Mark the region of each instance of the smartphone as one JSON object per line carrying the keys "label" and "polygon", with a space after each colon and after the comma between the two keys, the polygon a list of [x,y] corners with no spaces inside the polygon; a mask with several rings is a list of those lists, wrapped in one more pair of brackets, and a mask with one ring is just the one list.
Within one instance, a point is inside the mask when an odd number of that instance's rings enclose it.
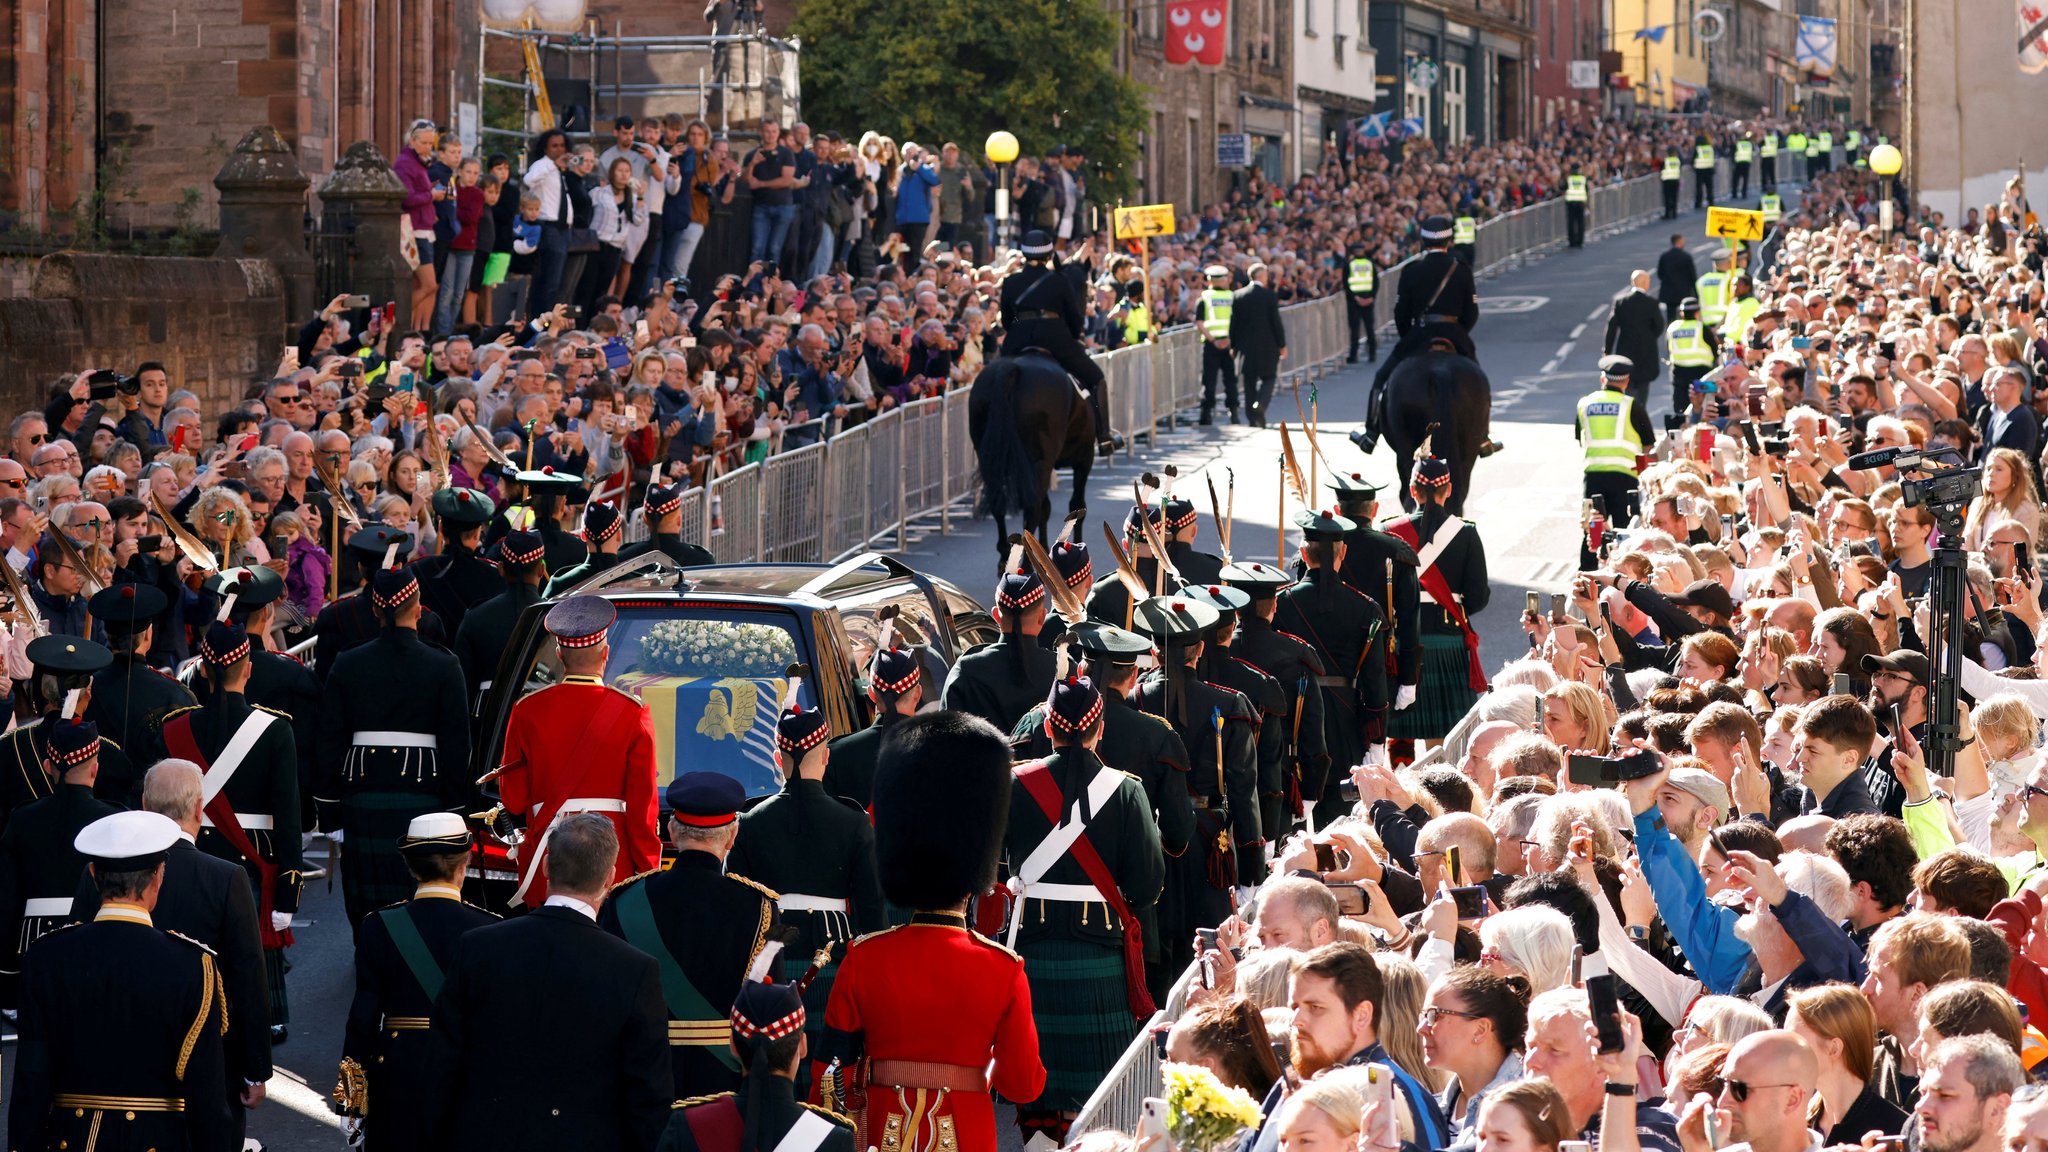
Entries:
{"label": "smartphone", "polygon": [[368,308],[371,300],[367,295],[347,295],[344,301],[344,307],[353,310]]}
{"label": "smartphone", "polygon": [[1401,1142],[1399,1135],[1399,1105],[1394,1072],[1389,1065],[1378,1063],[1371,1063],[1366,1066],[1371,1099],[1379,1104],[1378,1114],[1381,1119],[1384,1130],[1376,1139],[1377,1143],[1398,1147]]}
{"label": "smartphone", "polygon": [[1216,928],[1198,928],[1196,934],[1204,950],[1216,950],[1218,946],[1218,933]]}
{"label": "smartphone", "polygon": [[1803,351],[1812,348],[1812,341],[1809,337],[1803,336],[1794,336],[1790,342],[1793,349]]}
{"label": "smartphone", "polygon": [[1327,887],[1336,899],[1340,915],[1357,917],[1366,915],[1370,907],[1369,894],[1359,885],[1348,883],[1325,883]]}
{"label": "smartphone", "polygon": [[258,435],[252,433],[244,436],[237,444],[235,449],[238,454],[245,454],[257,446],[261,440]]}
{"label": "smartphone", "polygon": [[1721,518],[1721,538],[1724,543],[1733,540],[1735,532],[1734,525],[1734,519],[1733,515],[1723,514]]}
{"label": "smartphone", "polygon": [[1324,873],[1335,871],[1338,867],[1334,847],[1327,843],[1318,842],[1313,845],[1316,870]]}
{"label": "smartphone", "polygon": [[1525,611],[1531,615],[1537,615],[1540,610],[1540,594],[1535,591],[1526,591],[1525,596]]}
{"label": "smartphone", "polygon": [[1836,672],[1831,679],[1831,694],[1838,695],[1849,695],[1853,693],[1851,678],[1848,673]]}
{"label": "smartphone", "polygon": [[1456,904],[1458,920],[1477,920],[1485,917],[1488,901],[1487,889],[1482,885],[1471,885],[1452,888],[1451,894]]}
{"label": "smartphone", "polygon": [[1456,845],[1448,845],[1445,850],[1447,873],[1450,883],[1454,888],[1463,886],[1465,878],[1462,868],[1461,853],[1460,847]]}
{"label": "smartphone", "polygon": [[1592,788],[1605,787],[1613,782],[1606,774],[1605,758],[1585,753],[1571,753],[1567,761],[1567,778],[1570,783]]}
{"label": "smartphone", "polygon": [[185,444],[189,431],[189,426],[181,424],[172,429],[169,440],[170,447],[173,452],[181,453],[185,451]]}
{"label": "smartphone", "polygon": [[1550,599],[1550,612],[1553,622],[1560,625],[1566,623],[1568,619],[1566,609],[1567,597],[1560,593],[1552,593]]}
{"label": "smartphone", "polygon": [[2030,585],[2034,583],[2036,572],[2030,546],[2027,541],[2021,540],[2014,543],[2016,566],[2016,573],[2023,582]]}
{"label": "smartphone", "polygon": [[1577,987],[1583,985],[1583,971],[1585,960],[1581,945],[1574,943],[1571,954],[1569,968],[1569,977],[1571,986]]}
{"label": "smartphone", "polygon": [[246,460],[236,459],[221,463],[216,470],[223,476],[234,479],[246,479],[248,472],[248,466]]}
{"label": "smartphone", "polygon": [[1603,973],[1586,977],[1586,989],[1598,1040],[1598,1051],[1605,1053],[1621,1052],[1626,1046],[1626,1035],[1622,1025],[1618,996],[1612,975]]}
{"label": "smartphone", "polygon": [[[1167,1112],[1166,1102],[1160,1097],[1148,1097],[1143,1100],[1140,1117],[1134,1133],[1136,1144],[1141,1147],[1146,1146],[1148,1141],[1156,1139],[1160,1147],[1170,1146],[1166,1120]],[[1158,1034],[1163,1057],[1166,1033],[1162,1031]]]}
{"label": "smartphone", "polygon": [[1904,730],[1902,705],[1895,702],[1889,706],[1889,731],[1895,744],[1899,742],[1899,733]]}
{"label": "smartphone", "polygon": [[382,323],[387,329],[396,323],[396,306],[394,301],[385,305],[382,312]]}
{"label": "smartphone", "polygon": [[160,534],[152,534],[139,537],[137,541],[138,552],[146,554],[153,553],[161,550],[164,537]]}

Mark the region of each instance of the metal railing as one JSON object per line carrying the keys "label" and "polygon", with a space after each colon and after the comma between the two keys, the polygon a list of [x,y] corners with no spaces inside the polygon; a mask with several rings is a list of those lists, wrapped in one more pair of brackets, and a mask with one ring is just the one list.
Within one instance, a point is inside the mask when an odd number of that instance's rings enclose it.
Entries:
{"label": "metal railing", "polygon": [[1153,1033],[1178,1021],[1185,1011],[1188,993],[1193,987],[1200,964],[1193,964],[1176,980],[1164,1004],[1152,1015],[1085,1103],[1069,1127],[1069,1142],[1093,1131],[1116,1131],[1128,1134],[1135,1131],[1146,1098],[1164,1096],[1161,1065]]}

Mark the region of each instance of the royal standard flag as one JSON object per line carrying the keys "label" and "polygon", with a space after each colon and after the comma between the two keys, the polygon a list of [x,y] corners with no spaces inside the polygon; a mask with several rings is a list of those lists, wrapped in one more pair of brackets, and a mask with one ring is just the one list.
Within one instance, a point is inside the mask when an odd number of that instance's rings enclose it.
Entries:
{"label": "royal standard flag", "polygon": [[694,677],[630,671],[615,678],[612,686],[641,700],[651,712],[657,745],[659,787],[665,788],[678,771],[714,771],[740,780],[751,798],[779,792],[783,782],[776,760],[777,705],[786,682],[781,678]]}

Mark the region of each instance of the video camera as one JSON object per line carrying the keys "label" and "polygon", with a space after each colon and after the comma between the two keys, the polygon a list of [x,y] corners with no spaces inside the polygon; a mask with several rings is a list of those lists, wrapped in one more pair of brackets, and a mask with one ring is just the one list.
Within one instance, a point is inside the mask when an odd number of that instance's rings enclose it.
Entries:
{"label": "video camera", "polygon": [[1610,786],[1617,783],[1648,778],[1662,770],[1663,766],[1660,756],[1648,750],[1638,749],[1625,754],[1606,756],[1581,753],[1572,753],[1567,760],[1567,779],[1572,783],[1590,787]]}
{"label": "video camera", "polygon": [[1925,478],[1908,480],[1902,482],[1902,501],[1906,507],[1925,507],[1938,518],[1962,513],[1980,491],[1982,467],[1947,469]]}

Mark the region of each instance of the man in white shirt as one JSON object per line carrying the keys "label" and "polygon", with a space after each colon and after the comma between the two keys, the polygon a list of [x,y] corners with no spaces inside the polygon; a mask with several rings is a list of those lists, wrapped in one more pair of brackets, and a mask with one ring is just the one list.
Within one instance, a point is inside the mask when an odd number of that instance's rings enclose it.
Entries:
{"label": "man in white shirt", "polygon": [[561,289],[568,252],[567,224],[569,213],[565,195],[563,163],[568,151],[568,139],[560,129],[546,129],[535,137],[529,152],[530,162],[521,178],[524,192],[539,199],[541,232],[530,280],[526,314],[533,317],[545,314],[555,303]]}

